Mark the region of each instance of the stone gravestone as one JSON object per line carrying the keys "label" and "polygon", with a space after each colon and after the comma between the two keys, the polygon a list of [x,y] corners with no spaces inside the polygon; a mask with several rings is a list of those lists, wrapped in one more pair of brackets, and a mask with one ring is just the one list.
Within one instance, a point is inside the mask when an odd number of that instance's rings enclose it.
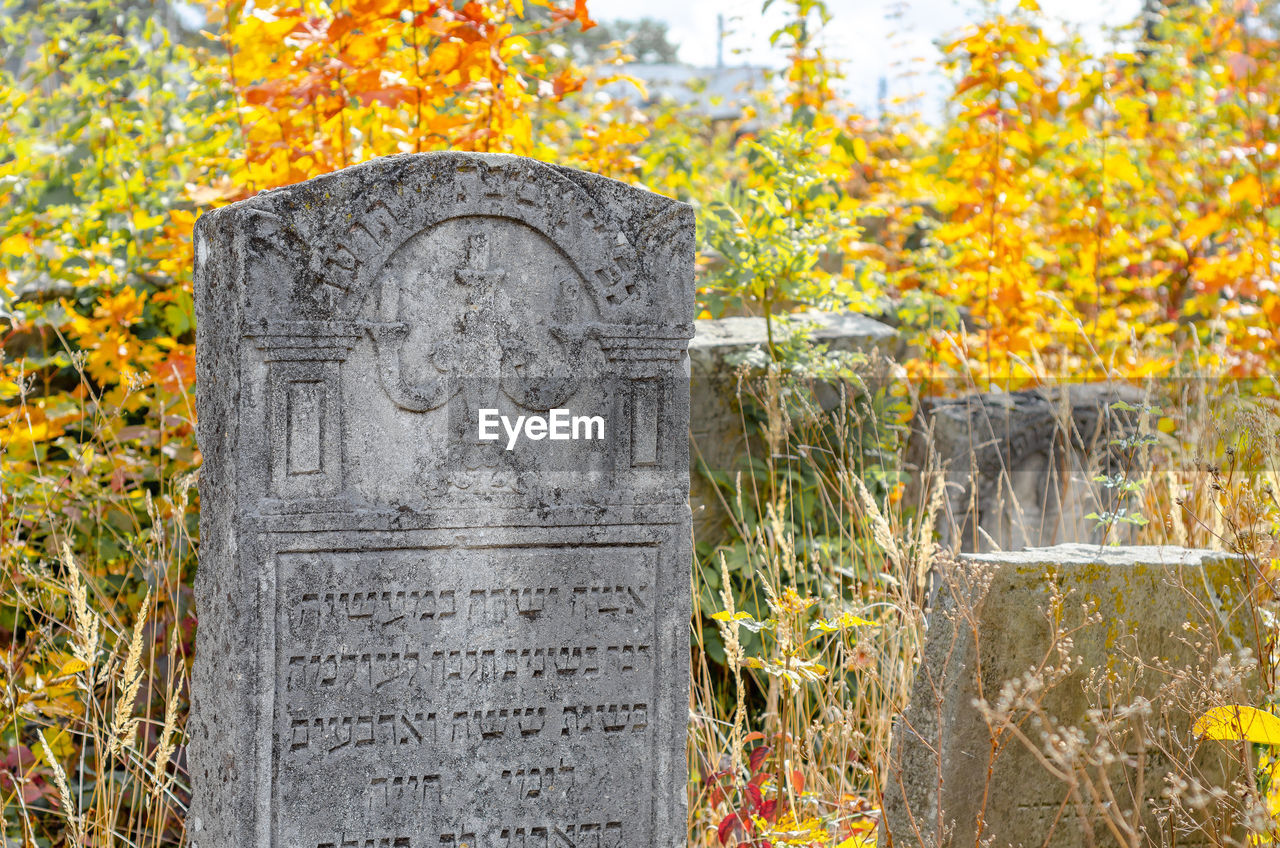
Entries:
{"label": "stone gravestone", "polygon": [[199,441],[203,454],[199,617],[189,760],[194,794],[188,826],[193,848],[672,848],[685,842],[690,524],[688,504],[688,340],[692,334],[694,222],[689,206],[594,175],[505,155],[440,154],[386,158],[256,197],[202,217],[196,228]]}
{"label": "stone gravestone", "polygon": [[919,490],[932,453],[944,471],[946,494],[938,523],[940,542],[967,551],[1012,550],[1066,543],[1123,543],[1131,539],[1133,526],[1119,521],[1107,529],[1096,517],[1119,508],[1119,487],[1109,488],[1096,478],[1110,476],[1114,483],[1143,479],[1142,451],[1113,444],[1139,435],[1138,413],[1115,407],[1118,403],[1138,408],[1147,399],[1140,389],[1122,384],[1088,383],[1008,392],[973,393],[956,398],[924,398],[910,437],[905,460],[912,474],[905,503],[925,503],[929,498]]}
{"label": "stone gravestone", "polygon": [[[1171,839],[1172,824],[1157,820],[1171,774],[1193,775],[1210,784],[1225,786],[1222,748],[1205,744],[1192,756],[1191,716],[1177,695],[1197,680],[1209,680],[1214,656],[1197,658],[1189,644],[1203,637],[1183,629],[1186,622],[1201,623],[1206,611],[1226,621],[1241,621],[1230,600],[1245,596],[1235,581],[1248,570],[1233,556],[1201,550],[1066,544],[1018,552],[970,555],[934,610],[909,706],[895,723],[886,781],[880,847],[909,848],[982,845],[991,848],[1067,848],[1118,845],[1083,780],[1078,788],[1085,805],[1073,803],[1067,782],[1052,774],[1028,747],[1003,730],[1000,750],[992,759],[992,727],[1002,728],[1000,716],[990,726],[974,700],[999,703],[1004,685],[1045,664],[1060,665],[1045,615],[1052,605],[1049,574],[1065,596],[1058,613],[1072,640],[1067,652],[1082,662],[1070,675],[1041,690],[1026,688],[1055,726],[1080,729],[1088,745],[1098,740],[1088,710],[1120,708],[1146,697],[1154,710],[1143,732],[1121,720],[1115,738],[1096,750],[1118,758],[1102,769],[1088,768],[1087,780],[1124,813],[1141,807],[1140,823],[1149,830],[1140,844],[1194,846],[1216,844],[1205,831],[1187,827]],[[1011,712],[1026,737],[1042,752],[1041,726],[1023,709]],[[1111,694],[1100,699],[1090,694],[1094,672],[1108,680]],[[1086,624],[1084,604],[1090,604],[1100,619]],[[1141,657],[1146,667],[1134,678],[1133,657]],[[1162,737],[1150,728],[1162,726],[1170,734]]]}
{"label": "stone gravestone", "polygon": [[[730,536],[731,520],[716,487],[706,472],[725,474],[730,480],[748,466],[747,457],[762,458],[767,447],[748,437],[741,409],[742,396],[752,394],[752,383],[760,383],[760,377],[751,378],[743,366],[744,359],[762,363],[768,361],[766,320],[762,317],[736,316],[718,319],[703,319],[695,322],[695,333],[689,348],[691,371],[691,443],[694,469],[691,479],[691,502],[696,540],[716,545]],[[791,316],[797,322],[809,325],[810,339],[832,351],[892,355],[900,345],[896,330],[869,317],[851,312],[810,312]],[[833,388],[826,392],[834,399],[839,397]]]}

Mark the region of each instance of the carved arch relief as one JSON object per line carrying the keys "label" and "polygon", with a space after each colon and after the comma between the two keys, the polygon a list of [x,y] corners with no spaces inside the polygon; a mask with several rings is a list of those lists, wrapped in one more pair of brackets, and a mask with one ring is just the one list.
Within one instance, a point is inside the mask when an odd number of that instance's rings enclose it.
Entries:
{"label": "carved arch relief", "polygon": [[[529,226],[563,249],[608,321],[642,309],[646,294],[641,288],[638,253],[626,234],[614,224],[609,213],[588,192],[553,168],[496,154],[483,155],[434,154],[427,160],[393,174],[399,188],[395,194],[378,193],[376,199],[364,201],[357,195],[349,200],[353,213],[342,217],[340,227],[323,239],[329,246],[309,257],[308,297],[331,312],[336,320],[362,311],[370,298],[376,297],[382,266],[413,236],[453,219],[472,216],[510,219]],[[392,170],[390,161],[382,168]]]}
{"label": "carved arch relief", "polygon": [[495,216],[464,216],[448,219],[407,239],[387,260],[374,282],[373,314],[363,325],[374,345],[379,381],[396,406],[415,413],[434,410],[463,394],[468,406],[496,406],[498,393],[529,410],[544,410],[564,404],[574,393],[596,357],[587,342],[589,327],[599,319],[599,306],[576,263],[539,230],[514,218]]}

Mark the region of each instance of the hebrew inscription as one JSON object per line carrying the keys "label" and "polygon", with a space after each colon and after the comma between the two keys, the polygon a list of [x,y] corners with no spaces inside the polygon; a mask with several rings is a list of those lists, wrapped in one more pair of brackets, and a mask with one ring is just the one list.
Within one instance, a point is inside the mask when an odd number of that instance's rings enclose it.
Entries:
{"label": "hebrew inscription", "polygon": [[[348,819],[329,799],[334,792],[360,797],[371,826],[437,834],[433,844],[456,832],[456,815],[502,820],[531,831],[549,817],[571,822],[610,810],[646,841],[652,827],[646,806],[653,793],[637,775],[654,779],[654,738],[649,721],[655,666],[654,585],[658,575],[657,548],[609,546],[409,550],[285,553],[276,560],[275,806],[303,813],[279,825],[278,837],[289,844],[320,845]],[[642,800],[610,797],[613,787],[640,788]],[[594,788],[589,796],[570,792],[576,784]]]}
{"label": "hebrew inscription", "polygon": [[[612,787],[636,786],[636,775],[654,776],[655,751],[649,720],[655,668],[653,602],[658,563],[655,547],[586,547],[384,550],[282,554],[277,558],[275,791],[279,810],[294,808],[304,814],[279,827],[279,838],[292,845],[319,845],[348,818],[327,799],[334,791],[362,798],[366,821],[379,827],[449,835],[459,814],[478,820],[499,815],[509,825],[537,828],[549,816],[569,822],[610,811],[647,840],[652,823],[645,807],[653,791],[643,786],[640,806],[631,798],[610,799]],[[576,784],[594,787],[589,797],[570,792]],[[352,587],[372,584],[383,588],[361,591]]]}
{"label": "hebrew inscription", "polygon": [[193,794],[187,831],[193,848],[679,848],[685,841],[690,530],[688,493],[688,341],[693,331],[693,217],[685,205],[593,175],[505,155],[447,153],[386,158],[250,199],[203,216],[196,228],[198,394],[202,519],[196,595],[199,617],[188,754]]}

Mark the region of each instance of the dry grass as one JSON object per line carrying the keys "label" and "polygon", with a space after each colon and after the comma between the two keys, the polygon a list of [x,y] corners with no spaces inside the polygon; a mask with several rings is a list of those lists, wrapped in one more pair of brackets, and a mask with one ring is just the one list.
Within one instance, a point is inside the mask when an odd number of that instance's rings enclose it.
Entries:
{"label": "dry grass", "polygon": [[[823,409],[816,394],[774,375],[747,387],[747,407],[757,410],[761,436],[751,442],[753,470],[722,490],[734,540],[704,554],[692,577],[695,598],[689,844],[709,848],[727,842],[821,845],[867,840],[876,819],[893,719],[910,694],[933,574],[949,555],[936,544],[935,522],[943,520],[942,471],[933,463],[915,504],[902,501],[891,448],[903,422],[884,394],[874,403],[856,399],[857,378],[842,401]],[[37,469],[41,487],[4,494],[3,526],[4,748],[0,793],[8,838],[18,844],[161,846],[182,842],[187,788],[182,755],[189,653],[192,479],[157,462],[145,484],[112,489],[75,468]],[[1246,553],[1258,579],[1246,609],[1267,706],[1276,692],[1272,574],[1277,552],[1278,410],[1252,388],[1191,380],[1152,391],[1154,443],[1127,473],[1148,524],[1135,530],[1135,541],[1224,548]],[[1248,772],[1242,786],[1256,830],[1274,808],[1264,774]],[[106,436],[92,445],[101,457],[119,457],[122,446]],[[61,514],[69,490],[86,509],[75,521]],[[98,556],[107,537],[122,555]],[[1088,749],[1105,752],[1105,734]]]}
{"label": "dry grass", "polygon": [[[188,580],[196,546],[188,530],[195,513],[193,475],[176,473],[163,452],[133,449],[117,440],[120,422],[89,416],[98,425],[81,444],[82,454],[69,462],[40,459],[24,470],[7,465],[0,533],[0,623],[4,707],[0,714],[0,801],[7,840],[14,845],[120,846],[147,848],[181,843],[188,790],[182,761],[190,639],[193,624]],[[113,460],[138,472],[139,484],[114,486],[94,477],[97,470],[114,471]],[[99,401],[85,383],[90,404]]]}
{"label": "dry grass", "polygon": [[[720,567],[695,569],[696,619],[723,610],[717,625],[726,654],[724,665],[711,662],[705,632],[695,628],[693,717],[690,748],[690,845],[831,844],[867,840],[884,780],[893,716],[906,704],[921,646],[930,575],[945,574],[953,552],[936,549],[934,522],[964,520],[943,509],[943,474],[932,459],[909,504],[888,488],[875,497],[864,484],[866,456],[847,449],[852,434],[885,427],[850,400],[826,412],[775,374],[744,383],[743,406],[758,410],[753,474],[739,476],[722,504],[733,517],[733,540],[711,555]],[[1274,567],[1280,563],[1280,515],[1274,495],[1280,482],[1280,409],[1277,386],[1249,386],[1201,377],[1146,386],[1146,401],[1128,415],[1129,436],[1114,446],[1105,432],[1078,433],[1064,404],[1057,407],[1058,444],[1076,446],[1057,485],[1075,485],[1100,541],[1204,547],[1241,553],[1249,567],[1238,612],[1251,639],[1243,656],[1220,636],[1241,621],[1200,621],[1202,673],[1177,677],[1147,719],[1152,724],[1256,694],[1264,705],[1275,699]],[[1151,787],[1105,786],[1096,779],[1098,763],[1121,755],[1142,724],[1132,722],[1139,697],[1099,685],[1092,695],[1107,711],[1095,726],[1071,729],[1083,740],[1071,760],[1046,761],[1045,781],[1072,780],[1082,807],[1099,806],[1098,826],[1125,845],[1171,845],[1208,811],[1269,838],[1274,800],[1265,800],[1270,775],[1255,771],[1252,751],[1236,752],[1233,786],[1214,790],[1187,747],[1171,746],[1161,754],[1181,767],[1185,784],[1166,798],[1169,829],[1156,835],[1135,833],[1135,812],[1104,804],[1108,792],[1127,791],[1142,799]],[[1035,701],[998,705],[993,696],[989,716],[994,730],[1037,718]],[[875,623],[838,629],[809,642],[797,636],[818,621],[850,612]],[[1018,519],[1025,515],[1006,468],[994,512]],[[1039,680],[1050,687],[1078,660],[1067,651]],[[1220,826],[1209,844],[1233,844],[1240,831]],[[740,639],[768,618],[752,651]],[[739,622],[744,604],[760,612]],[[1243,683],[1260,673],[1261,690]],[[1127,657],[1137,668],[1150,658]]]}
{"label": "dry grass", "polygon": [[[889,472],[886,485],[867,486],[892,468],[868,468],[885,458],[863,448],[893,443],[901,423],[879,414],[892,396],[881,392],[878,410],[854,379],[835,408],[823,410],[811,380],[790,381],[775,370],[745,384],[746,406],[757,409],[761,437],[750,441],[756,474],[738,476],[722,505],[730,516],[733,541],[701,555],[719,567],[695,569],[695,622],[715,615],[727,662],[715,664],[704,641],[694,646],[689,845],[710,846],[723,842],[821,844],[866,838],[874,825],[873,804],[882,754],[887,750],[893,715],[905,704],[922,633],[922,611],[936,550],[933,529],[942,493],[934,486],[927,508],[908,518]],[[740,640],[746,634],[756,635],[749,650]],[[739,609],[740,598],[756,615]]]}

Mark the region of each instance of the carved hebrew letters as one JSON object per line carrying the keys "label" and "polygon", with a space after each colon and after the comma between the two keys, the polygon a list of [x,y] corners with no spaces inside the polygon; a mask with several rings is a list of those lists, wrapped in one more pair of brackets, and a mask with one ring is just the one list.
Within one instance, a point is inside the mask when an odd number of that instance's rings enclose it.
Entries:
{"label": "carved hebrew letters", "polygon": [[[197,225],[198,404],[202,469],[201,559],[196,591],[200,615],[189,754],[194,792],[188,830],[193,848],[672,848],[684,844],[689,531],[686,348],[692,329],[692,215],[686,206],[591,175],[507,156],[452,153],[382,159],[206,214]],[[480,410],[507,420],[547,421],[553,408],[604,424],[590,439],[559,438],[528,425],[518,443],[480,437]]]}
{"label": "carved hebrew letters", "polygon": [[[611,546],[567,552],[561,548],[456,550],[449,548],[282,554],[277,561],[275,734],[288,742],[275,760],[276,792],[281,805],[323,795],[332,770],[349,771],[372,755],[396,776],[416,776],[412,785],[393,776],[375,784],[381,790],[365,803],[377,818],[395,813],[397,826],[430,827],[441,810],[468,811],[473,815],[522,814],[536,796],[546,808],[583,817],[595,808],[565,794],[571,783],[549,775],[570,775],[589,786],[623,784],[656,755],[650,718],[657,635],[651,613],[658,562],[655,548]],[[307,824],[290,831],[302,842],[340,824],[326,804],[308,810]],[[510,768],[474,773],[469,764],[499,757],[516,757]],[[623,565],[627,581],[606,580],[610,566]],[[521,585],[518,579],[537,576],[537,585]],[[513,778],[519,776],[520,791],[508,792]],[[423,708],[423,692],[432,692],[429,709]],[[550,759],[559,771],[535,765]],[[380,590],[354,589],[374,582]]]}

